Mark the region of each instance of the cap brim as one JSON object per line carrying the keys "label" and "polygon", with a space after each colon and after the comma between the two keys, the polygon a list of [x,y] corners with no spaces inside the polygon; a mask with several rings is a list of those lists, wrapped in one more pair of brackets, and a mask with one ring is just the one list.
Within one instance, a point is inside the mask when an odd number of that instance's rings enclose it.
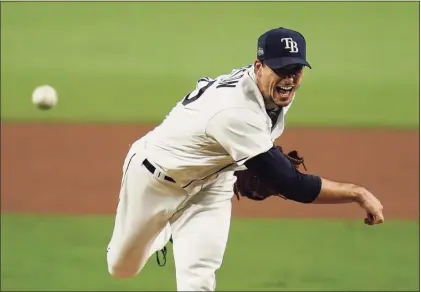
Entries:
{"label": "cap brim", "polygon": [[309,67],[311,70],[311,67],[309,63],[307,61],[297,57],[284,57],[282,58],[277,58],[265,60],[264,59],[264,63],[268,65],[271,69],[279,69],[289,65],[296,64],[300,64]]}

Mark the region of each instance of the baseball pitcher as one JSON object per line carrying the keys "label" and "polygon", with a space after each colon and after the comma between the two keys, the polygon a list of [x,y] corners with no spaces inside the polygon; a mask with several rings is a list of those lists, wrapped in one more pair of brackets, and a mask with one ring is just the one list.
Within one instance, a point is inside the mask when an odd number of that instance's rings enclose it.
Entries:
{"label": "baseball pitcher", "polygon": [[254,200],[263,200],[271,196],[277,196],[307,204],[324,204],[357,203],[368,214],[364,221],[368,225],[383,223],[382,205],[377,198],[361,186],[328,180],[319,176],[300,172],[302,158],[294,151],[286,154],[273,143],[284,131],[285,117],[292,104],[303,78],[303,67],[311,68],[306,59],[306,41],[301,33],[282,27],[267,31],[259,37],[257,45],[257,58],[252,64],[213,79],[208,77],[199,80],[195,89],[178,103],[159,126],[131,145],[123,165],[121,187],[112,236],[107,251],[108,273],[117,278],[134,277],[140,272],[151,255],[163,249],[170,239],[172,239],[178,291],[215,291],[215,272],[221,266],[228,238],[231,215],[231,200],[234,194]]}

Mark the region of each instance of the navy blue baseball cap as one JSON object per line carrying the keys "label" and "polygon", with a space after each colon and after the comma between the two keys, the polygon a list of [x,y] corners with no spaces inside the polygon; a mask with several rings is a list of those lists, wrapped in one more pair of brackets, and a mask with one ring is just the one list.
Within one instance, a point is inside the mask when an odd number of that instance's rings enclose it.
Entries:
{"label": "navy blue baseball cap", "polygon": [[272,29],[266,32],[259,37],[257,47],[257,59],[263,61],[270,68],[274,70],[295,64],[300,64],[312,68],[306,59],[306,42],[304,36],[298,32],[287,28],[280,27],[278,28]]}

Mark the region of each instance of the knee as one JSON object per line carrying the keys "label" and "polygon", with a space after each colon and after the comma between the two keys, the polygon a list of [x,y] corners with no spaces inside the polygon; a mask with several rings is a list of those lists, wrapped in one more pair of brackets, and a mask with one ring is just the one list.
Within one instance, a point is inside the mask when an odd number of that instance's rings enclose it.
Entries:
{"label": "knee", "polygon": [[107,254],[108,271],[111,276],[118,279],[123,279],[132,278],[136,276],[139,272],[139,267],[135,267],[132,262],[119,259],[115,257],[112,256],[114,255]]}
{"label": "knee", "polygon": [[108,265],[108,270],[110,275],[115,278],[119,279],[123,279],[132,278],[136,276],[138,272],[133,269],[129,269],[126,267],[122,267],[110,265]]}

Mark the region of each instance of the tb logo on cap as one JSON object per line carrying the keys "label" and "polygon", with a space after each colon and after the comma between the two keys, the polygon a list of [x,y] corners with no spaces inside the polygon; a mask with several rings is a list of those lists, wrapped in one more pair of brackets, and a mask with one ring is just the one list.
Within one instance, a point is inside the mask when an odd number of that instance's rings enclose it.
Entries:
{"label": "tb logo on cap", "polygon": [[292,53],[297,53],[298,51],[298,46],[297,42],[296,42],[291,38],[282,38],[281,41],[282,42],[286,41],[285,42],[285,49],[287,49]]}

